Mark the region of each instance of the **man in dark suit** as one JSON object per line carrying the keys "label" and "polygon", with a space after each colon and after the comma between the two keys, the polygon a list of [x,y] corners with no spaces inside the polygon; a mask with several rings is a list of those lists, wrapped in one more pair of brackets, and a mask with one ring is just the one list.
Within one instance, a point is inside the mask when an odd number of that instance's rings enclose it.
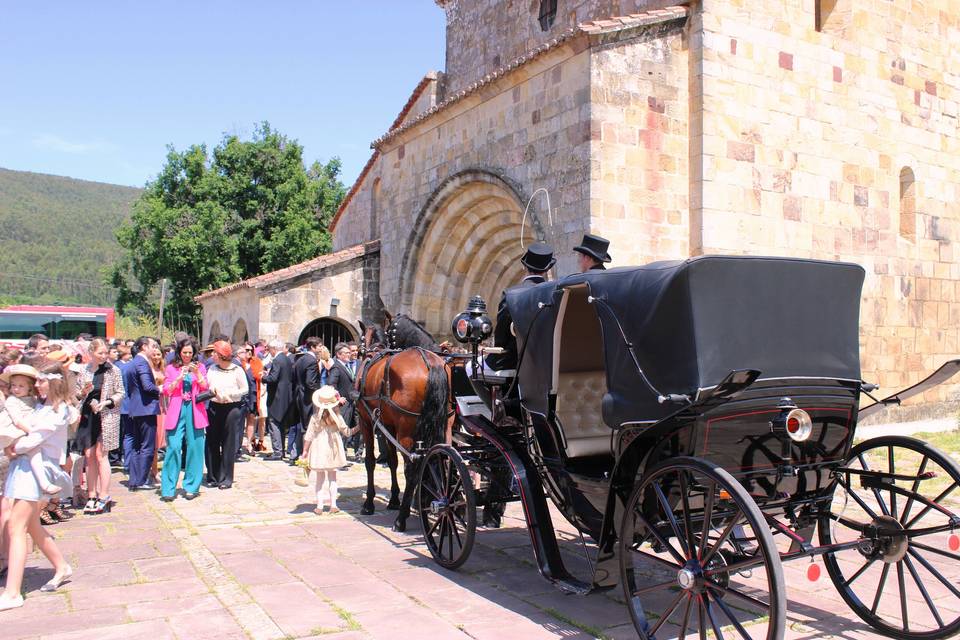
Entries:
{"label": "man in dark suit", "polygon": [[263,379],[267,387],[268,426],[273,452],[268,459],[275,460],[282,460],[286,449],[284,445],[286,440],[289,427],[297,418],[294,394],[293,364],[286,351],[284,343],[278,340],[274,340],[269,343],[269,349],[272,359],[270,371]]}
{"label": "man in dark suit", "polygon": [[135,356],[122,372],[130,420],[130,430],[124,435],[126,448],[129,452],[128,469],[129,467],[128,489],[133,490],[142,489],[147,490],[156,489],[156,485],[149,476],[156,445],[157,416],[160,412],[159,399],[161,390],[156,385],[150,361],[159,347],[156,340],[142,335],[134,344]]}
{"label": "man in dark suit", "polygon": [[[494,346],[503,348],[504,352],[500,354],[491,354],[486,357],[485,362],[490,369],[498,371],[516,369],[518,357],[516,339],[512,331],[512,319],[506,304],[505,291],[498,306],[497,319],[494,334]],[[521,257],[520,261],[527,271],[526,275],[518,286],[532,286],[545,282],[548,271],[556,263],[551,246],[541,242],[537,242],[529,245],[525,254]]]}
{"label": "man in dark suit", "polygon": [[295,395],[298,407],[299,423],[293,426],[289,435],[288,447],[291,463],[296,461],[303,449],[303,436],[307,429],[314,407],[312,400],[313,393],[321,387],[317,354],[321,343],[319,337],[307,337],[305,345],[306,351],[298,358],[294,364]]}
{"label": "man in dark suit", "polygon": [[[349,345],[342,342],[336,344],[333,364],[327,373],[327,384],[334,387],[340,395],[341,415],[348,427],[353,426],[354,414],[354,401],[357,395],[354,386],[354,374],[350,363],[351,359]],[[357,455],[356,444],[353,452]]]}
{"label": "man in dark suit", "polygon": [[573,248],[573,252],[577,253],[578,267],[582,273],[592,270],[606,270],[605,263],[609,263],[612,259],[608,251],[609,247],[610,241],[600,236],[592,234],[584,234],[581,244]]}

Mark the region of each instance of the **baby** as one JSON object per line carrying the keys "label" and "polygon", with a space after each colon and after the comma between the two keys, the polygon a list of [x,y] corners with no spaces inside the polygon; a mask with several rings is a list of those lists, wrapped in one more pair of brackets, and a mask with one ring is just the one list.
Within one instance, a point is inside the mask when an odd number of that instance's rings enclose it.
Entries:
{"label": "baby", "polygon": [[[23,435],[30,433],[30,417],[37,403],[35,392],[36,379],[39,374],[34,368],[27,365],[12,365],[5,370],[1,377],[9,384],[9,393],[0,409],[0,447],[5,448],[11,445]],[[31,470],[42,492],[49,495],[53,495],[59,492],[60,488],[48,480],[39,447],[22,455],[27,456]]]}

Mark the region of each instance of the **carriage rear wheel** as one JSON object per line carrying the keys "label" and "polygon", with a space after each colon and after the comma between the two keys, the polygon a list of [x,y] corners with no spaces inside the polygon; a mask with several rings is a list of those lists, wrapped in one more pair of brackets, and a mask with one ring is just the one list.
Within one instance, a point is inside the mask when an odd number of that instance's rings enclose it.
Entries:
{"label": "carriage rear wheel", "polygon": [[824,562],[831,579],[845,601],[860,618],[886,635],[909,640],[945,638],[960,631],[960,522],[960,465],[944,453],[918,439],[899,436],[886,436],[865,441],[852,448],[846,467],[855,470],[880,472],[905,476],[897,481],[854,473],[840,473],[830,512],[823,515],[818,523],[821,545],[862,539],[858,547],[824,555]]}
{"label": "carriage rear wheel", "polygon": [[644,475],[627,502],[619,538],[620,579],[636,630],[641,638],[676,637],[681,640],[689,634],[701,639],[712,633],[715,638],[783,638],[786,602],[783,575],[779,555],[768,526],[757,505],[740,483],[724,469],[704,459],[677,457],[656,466]]}
{"label": "carriage rear wheel", "polygon": [[444,568],[455,569],[461,566],[467,559],[472,550],[476,528],[475,494],[470,474],[458,451],[449,445],[436,445],[429,450],[421,464],[417,498],[417,506],[426,543],[435,561]]}

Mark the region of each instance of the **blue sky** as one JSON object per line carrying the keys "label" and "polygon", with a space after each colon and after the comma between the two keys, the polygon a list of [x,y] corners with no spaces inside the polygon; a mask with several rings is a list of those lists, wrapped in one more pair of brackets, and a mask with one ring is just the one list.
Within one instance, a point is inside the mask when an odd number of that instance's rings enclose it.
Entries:
{"label": "blue sky", "polygon": [[168,143],[181,150],[194,142],[215,146],[226,132],[249,137],[256,123],[267,119],[275,129],[304,144],[306,163],[338,156],[343,160],[343,181],[350,186],[370,155],[369,143],[385,132],[422,76],[431,69],[443,69],[445,17],[433,0],[301,1],[263,1],[71,2],[60,0],[47,2],[6,2],[0,9],[0,167],[139,186],[155,175],[163,164]]}

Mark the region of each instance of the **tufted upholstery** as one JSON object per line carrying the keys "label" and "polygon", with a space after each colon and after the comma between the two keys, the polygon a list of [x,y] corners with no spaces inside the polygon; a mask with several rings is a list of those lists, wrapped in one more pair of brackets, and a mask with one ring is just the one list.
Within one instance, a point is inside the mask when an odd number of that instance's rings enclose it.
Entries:
{"label": "tufted upholstery", "polygon": [[610,454],[611,430],[603,422],[601,413],[602,399],[607,390],[604,371],[560,373],[557,391],[557,415],[561,423],[566,441],[566,452],[569,457]]}

